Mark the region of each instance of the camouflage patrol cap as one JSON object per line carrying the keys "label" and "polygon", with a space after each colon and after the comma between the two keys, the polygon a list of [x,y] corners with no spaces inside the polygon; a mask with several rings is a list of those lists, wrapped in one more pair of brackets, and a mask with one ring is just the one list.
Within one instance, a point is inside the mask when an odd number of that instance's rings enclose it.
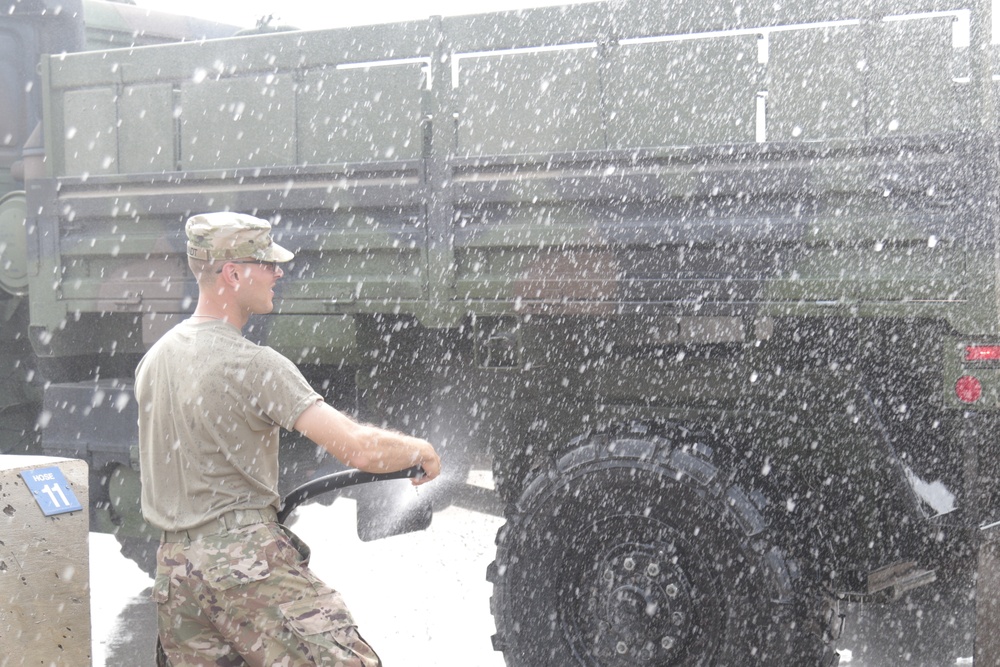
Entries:
{"label": "camouflage patrol cap", "polygon": [[245,214],[227,211],[194,215],[187,220],[185,229],[187,237],[187,254],[191,257],[204,260],[254,259],[263,261],[284,262],[291,260],[295,255],[273,241],[270,234],[271,226],[268,221]]}

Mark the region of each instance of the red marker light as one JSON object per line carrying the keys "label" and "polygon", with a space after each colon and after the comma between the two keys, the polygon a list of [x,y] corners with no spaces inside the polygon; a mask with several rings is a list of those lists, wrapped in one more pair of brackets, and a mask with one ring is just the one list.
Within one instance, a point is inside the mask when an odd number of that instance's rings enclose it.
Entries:
{"label": "red marker light", "polygon": [[1000,361],[1000,346],[994,345],[970,345],[966,347],[965,356],[965,361]]}
{"label": "red marker light", "polygon": [[958,379],[955,386],[956,395],[962,402],[971,403],[978,401],[982,394],[982,384],[977,378],[967,375]]}

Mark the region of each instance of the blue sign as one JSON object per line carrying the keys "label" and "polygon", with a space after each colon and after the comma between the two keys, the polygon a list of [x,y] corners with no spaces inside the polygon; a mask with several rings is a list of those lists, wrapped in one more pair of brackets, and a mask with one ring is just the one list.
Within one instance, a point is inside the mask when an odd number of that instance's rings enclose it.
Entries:
{"label": "blue sign", "polygon": [[21,475],[44,514],[46,516],[82,510],[82,506],[73,493],[60,469],[57,466],[26,471],[22,471]]}

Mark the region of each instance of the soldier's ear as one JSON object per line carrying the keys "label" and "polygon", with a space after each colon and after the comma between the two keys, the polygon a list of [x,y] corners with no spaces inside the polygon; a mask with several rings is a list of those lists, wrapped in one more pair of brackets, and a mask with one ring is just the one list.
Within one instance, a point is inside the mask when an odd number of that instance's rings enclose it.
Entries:
{"label": "soldier's ear", "polygon": [[225,284],[232,286],[238,286],[240,277],[239,275],[240,271],[237,265],[228,262],[220,269],[220,275]]}

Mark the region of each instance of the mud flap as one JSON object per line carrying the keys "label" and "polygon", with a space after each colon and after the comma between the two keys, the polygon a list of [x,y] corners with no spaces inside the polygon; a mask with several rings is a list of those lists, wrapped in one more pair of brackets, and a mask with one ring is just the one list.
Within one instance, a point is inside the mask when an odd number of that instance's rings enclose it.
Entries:
{"label": "mud flap", "polygon": [[1000,665],[1000,524],[994,524],[981,530],[978,554],[976,586],[976,632],[974,658],[974,665]]}

